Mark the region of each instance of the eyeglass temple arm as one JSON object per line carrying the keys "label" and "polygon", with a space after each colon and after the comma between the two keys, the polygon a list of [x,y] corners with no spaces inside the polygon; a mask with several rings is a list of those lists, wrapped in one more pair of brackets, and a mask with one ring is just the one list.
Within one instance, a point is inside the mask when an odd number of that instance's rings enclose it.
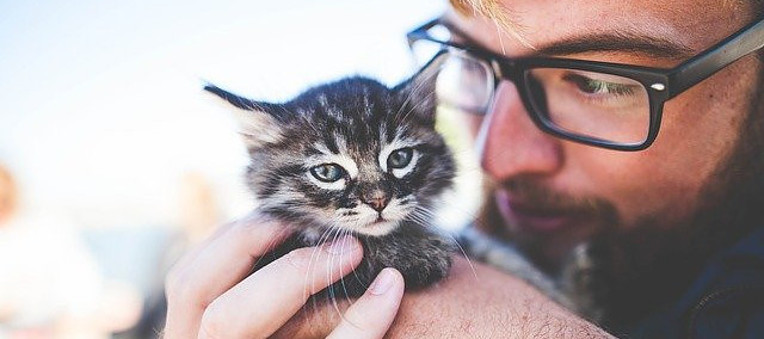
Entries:
{"label": "eyeglass temple arm", "polygon": [[[423,39],[434,41],[439,43],[443,43],[443,41],[439,41],[430,37],[426,31],[437,25],[441,25],[447,28],[450,33],[459,37],[460,42],[468,45],[477,46],[482,45],[479,43],[450,22],[442,17],[438,17],[428,22],[408,33],[406,35],[408,46],[411,48],[414,43],[418,40]],[[449,44],[451,41],[447,41]]]}
{"label": "eyeglass temple arm", "polygon": [[673,97],[679,94],[739,59],[763,47],[764,47],[764,19],[761,19],[756,22],[749,25],[703,52],[678,66],[673,71],[669,73],[669,98]]}
{"label": "eyeglass temple arm", "polygon": [[407,43],[410,49],[416,41],[422,39],[426,39],[428,35],[427,35],[426,31],[440,22],[441,18],[436,18],[427,22],[421,26],[411,31],[406,34]]}

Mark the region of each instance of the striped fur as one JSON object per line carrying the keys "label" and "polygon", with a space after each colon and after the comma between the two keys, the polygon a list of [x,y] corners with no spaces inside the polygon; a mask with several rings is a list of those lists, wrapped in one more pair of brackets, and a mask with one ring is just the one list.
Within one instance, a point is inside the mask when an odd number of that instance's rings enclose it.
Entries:
{"label": "striped fur", "polygon": [[[259,201],[259,208],[263,213],[287,222],[297,229],[296,235],[276,252],[276,256],[299,246],[313,245],[336,238],[343,234],[353,234],[361,240],[365,249],[364,260],[356,272],[344,280],[341,290],[349,295],[359,295],[382,268],[391,266],[401,270],[408,288],[424,287],[445,276],[450,266],[450,254],[453,245],[430,227],[433,203],[440,193],[450,186],[455,170],[451,155],[440,135],[434,130],[435,114],[430,83],[424,73],[392,89],[372,80],[356,76],[313,88],[283,104],[262,103],[243,98],[211,85],[204,88],[233,105],[251,160],[245,179]],[[340,179],[328,182],[316,176],[311,169],[328,164],[339,166],[343,169]],[[407,154],[409,148],[411,157],[407,165],[393,168],[389,165],[393,154],[399,151]]]}

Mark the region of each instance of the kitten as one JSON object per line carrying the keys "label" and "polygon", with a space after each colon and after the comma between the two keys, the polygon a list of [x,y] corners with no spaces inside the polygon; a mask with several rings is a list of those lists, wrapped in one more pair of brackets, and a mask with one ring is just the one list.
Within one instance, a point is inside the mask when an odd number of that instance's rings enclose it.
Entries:
{"label": "kitten", "polygon": [[235,95],[213,85],[204,88],[233,105],[250,157],[245,181],[259,201],[259,210],[266,215],[286,222],[298,229],[293,236],[274,252],[276,258],[295,248],[315,245],[338,238],[342,234],[352,234],[360,240],[364,249],[363,260],[356,270],[331,287],[329,291],[352,297],[361,295],[383,267],[394,267],[402,273],[407,289],[418,289],[429,285],[446,276],[451,264],[450,256],[455,245],[432,228],[432,207],[440,193],[449,187],[455,172],[453,159],[442,138],[435,130],[435,101],[432,94],[431,72],[426,69],[392,89],[373,80],[360,77],[348,78],[313,88],[283,104],[258,102]]}

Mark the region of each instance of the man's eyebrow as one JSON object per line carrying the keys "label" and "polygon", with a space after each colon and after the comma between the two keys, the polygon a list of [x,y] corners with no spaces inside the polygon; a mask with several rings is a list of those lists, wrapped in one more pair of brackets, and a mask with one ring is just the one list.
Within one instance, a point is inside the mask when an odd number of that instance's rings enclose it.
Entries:
{"label": "man's eyebrow", "polygon": [[577,54],[589,52],[626,52],[645,55],[652,57],[676,60],[682,60],[687,59],[694,55],[694,51],[688,46],[680,42],[668,40],[663,38],[643,35],[637,33],[627,32],[618,32],[614,33],[599,33],[589,34],[567,38],[536,48],[538,54],[553,56],[561,56]]}

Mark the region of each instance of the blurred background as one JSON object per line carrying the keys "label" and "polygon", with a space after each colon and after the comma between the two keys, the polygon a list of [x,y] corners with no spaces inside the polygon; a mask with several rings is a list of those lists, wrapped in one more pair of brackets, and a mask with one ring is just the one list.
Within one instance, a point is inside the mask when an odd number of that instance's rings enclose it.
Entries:
{"label": "blurred background", "polygon": [[[253,202],[241,180],[247,158],[226,108],[201,90],[204,80],[258,100],[283,101],[312,85],[353,74],[372,76],[392,86],[416,70],[405,41],[406,32],[445,10],[445,1],[375,0],[188,1],[6,1],[0,0],[0,235],[0,338],[65,338],[152,338],[161,327],[161,284],[167,268],[191,244],[205,237],[215,226],[252,210]],[[457,225],[459,216],[469,218],[466,207],[443,219]]]}

